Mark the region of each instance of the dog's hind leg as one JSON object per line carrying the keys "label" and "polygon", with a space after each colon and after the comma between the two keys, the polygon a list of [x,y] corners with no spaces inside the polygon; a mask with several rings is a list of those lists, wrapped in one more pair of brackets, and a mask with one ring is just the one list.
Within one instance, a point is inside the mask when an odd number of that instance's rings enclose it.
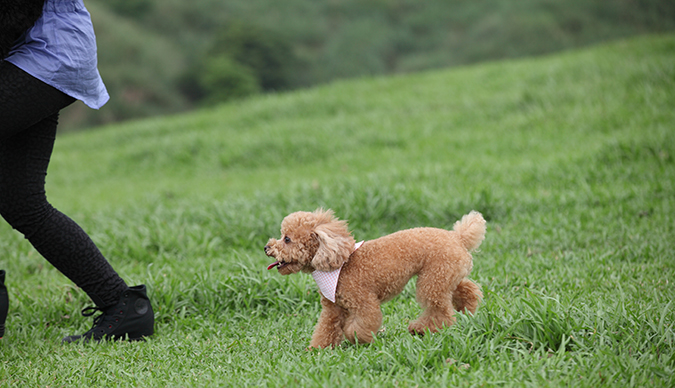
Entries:
{"label": "dog's hind leg", "polygon": [[455,323],[454,312],[452,297],[453,292],[462,278],[449,277],[443,276],[443,274],[449,272],[439,268],[425,268],[425,270],[418,275],[416,296],[418,302],[423,309],[422,313],[418,318],[410,323],[407,330],[412,334],[416,334],[423,335],[425,331],[436,332],[444,326],[450,326]]}
{"label": "dog's hind leg", "polygon": [[348,310],[344,328],[345,337],[352,343],[371,343],[375,334],[377,333],[382,323],[382,313],[378,302],[375,300],[368,303],[360,304],[357,308]]}
{"label": "dog's hind leg", "polygon": [[475,314],[478,305],[483,296],[479,286],[470,280],[468,279],[463,279],[458,285],[456,289],[453,293],[452,300],[454,307],[457,311],[463,312],[465,310],[469,311],[471,314]]}
{"label": "dog's hind leg", "polygon": [[343,341],[344,335],[342,328],[344,324],[346,314],[345,310],[331,302],[323,296],[321,298],[321,303],[323,308],[313,334],[310,344],[310,348],[324,348],[329,346],[336,347]]}

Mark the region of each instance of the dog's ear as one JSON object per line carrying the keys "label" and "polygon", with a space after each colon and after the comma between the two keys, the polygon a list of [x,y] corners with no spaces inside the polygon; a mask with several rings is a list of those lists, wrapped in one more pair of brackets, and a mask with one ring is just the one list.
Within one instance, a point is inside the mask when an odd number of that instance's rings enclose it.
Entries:
{"label": "dog's ear", "polygon": [[316,253],[311,262],[313,267],[317,270],[327,272],[335,270],[339,268],[346,263],[354,248],[355,240],[351,235],[345,221],[335,220],[331,219],[329,222],[318,225],[314,230],[314,235],[318,241],[319,245]]}

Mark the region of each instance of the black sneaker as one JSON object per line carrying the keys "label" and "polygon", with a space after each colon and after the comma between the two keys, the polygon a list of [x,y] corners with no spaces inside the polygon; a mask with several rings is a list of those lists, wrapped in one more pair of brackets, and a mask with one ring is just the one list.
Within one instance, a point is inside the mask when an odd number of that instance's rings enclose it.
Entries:
{"label": "black sneaker", "polygon": [[102,340],[141,340],[154,333],[154,313],[146,292],[146,285],[131,287],[124,291],[118,303],[107,308],[89,307],[82,310],[82,316],[92,316],[97,310],[103,313],[95,318],[92,329],[81,335],[74,335],[63,338],[62,342],[69,343],[81,340],[87,342],[91,340],[98,342]]}
{"label": "black sneaker", "polygon": [[5,276],[5,271],[0,269],[0,338],[4,337],[5,327],[5,323],[8,313],[9,302],[7,290],[4,284]]}

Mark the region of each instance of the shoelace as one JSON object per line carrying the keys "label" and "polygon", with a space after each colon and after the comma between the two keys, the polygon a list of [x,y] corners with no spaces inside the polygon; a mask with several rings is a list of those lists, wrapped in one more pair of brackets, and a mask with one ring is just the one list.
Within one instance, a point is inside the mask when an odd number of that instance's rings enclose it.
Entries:
{"label": "shoelace", "polygon": [[[106,309],[101,308],[96,306],[91,306],[83,309],[81,313],[83,316],[88,317],[94,315],[97,311],[101,311],[101,315],[95,317],[93,323],[92,330],[99,326],[103,326],[103,324],[107,316],[111,320],[118,321],[119,318],[115,318],[113,314],[106,314]],[[108,328],[113,328],[110,324]]]}

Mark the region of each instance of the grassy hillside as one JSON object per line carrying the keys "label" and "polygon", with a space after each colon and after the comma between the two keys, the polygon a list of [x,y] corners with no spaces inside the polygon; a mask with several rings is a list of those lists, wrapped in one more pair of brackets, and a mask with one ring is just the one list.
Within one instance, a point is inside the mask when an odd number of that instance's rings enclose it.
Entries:
{"label": "grassy hillside", "polygon": [[[675,35],[651,36],[549,57],[488,63],[476,66],[402,76],[345,81],[295,93],[263,96],[184,115],[134,122],[59,137],[48,177],[48,194],[53,204],[81,223],[129,284],[147,283],[157,314],[157,335],[145,343],[62,346],[59,338],[90,325],[78,312],[88,303],[86,296],[52,268],[6,225],[0,225],[0,268],[6,268],[12,302],[7,334],[1,342],[0,385],[205,386],[458,386],[487,385],[672,386],[675,369],[673,288],[675,223]],[[420,312],[414,301],[414,281],[399,297],[384,306],[384,330],[370,346],[350,346],[319,352],[305,352],[321,306],[309,276],[282,277],[265,269],[264,242],[278,234],[280,220],[291,211],[312,209],[327,206],[349,222],[356,239],[371,239],[398,229],[423,225],[447,228],[472,208],[482,212],[488,220],[488,235],[475,257],[472,278],[482,285],[486,298],[474,317],[459,315],[457,324],[436,335],[416,339],[406,333],[407,322]]]}

